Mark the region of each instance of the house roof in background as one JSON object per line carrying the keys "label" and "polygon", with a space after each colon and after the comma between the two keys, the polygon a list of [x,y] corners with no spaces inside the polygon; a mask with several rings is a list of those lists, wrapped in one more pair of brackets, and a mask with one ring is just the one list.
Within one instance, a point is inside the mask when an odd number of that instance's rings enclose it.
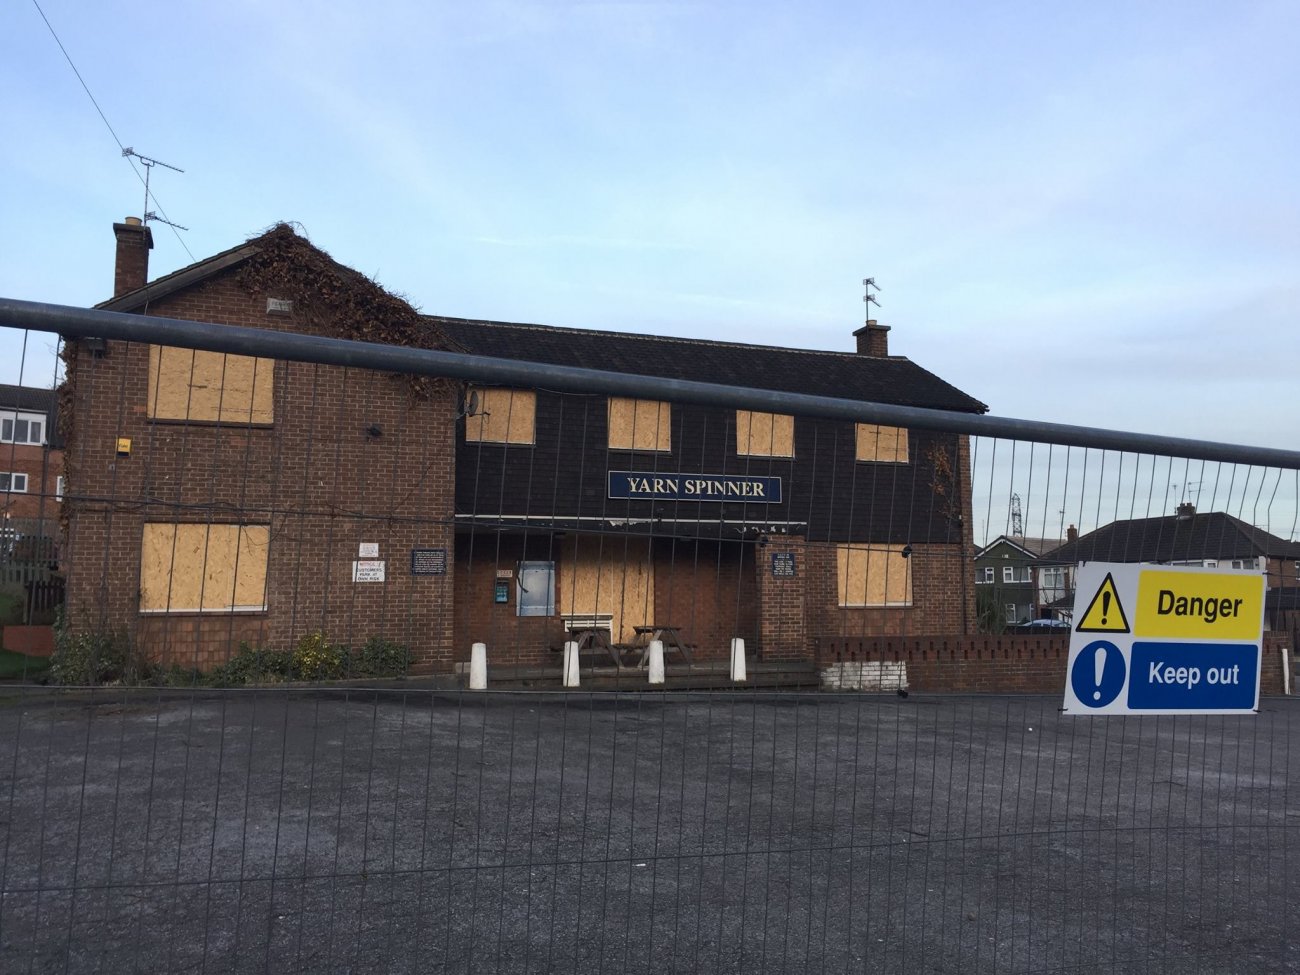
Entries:
{"label": "house roof in background", "polygon": [[1019,550],[1028,557],[1037,558],[1056,547],[1061,545],[1064,540],[1059,538],[1046,538],[1000,535],[977,552],[975,558],[980,558],[997,546],[1003,544],[1012,546]]}
{"label": "house roof in background", "polygon": [[1086,561],[1141,562],[1170,562],[1186,560],[1243,558],[1263,556],[1291,559],[1300,557],[1300,542],[1291,542],[1257,528],[1225,512],[1206,512],[1184,517],[1176,515],[1113,522],[1044,554],[1044,561],[1071,563]]}
{"label": "house roof in background", "polygon": [[874,357],[855,353],[806,350],[719,341],[431,316],[424,316],[460,347],[472,354],[659,377],[966,412],[986,412],[987,406],[904,357]]}

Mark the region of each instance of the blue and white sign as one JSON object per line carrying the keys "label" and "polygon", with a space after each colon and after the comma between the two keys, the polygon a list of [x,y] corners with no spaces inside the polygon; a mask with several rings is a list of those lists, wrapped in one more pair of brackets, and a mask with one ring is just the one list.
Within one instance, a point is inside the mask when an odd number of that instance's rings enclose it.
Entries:
{"label": "blue and white sign", "polygon": [[711,502],[781,503],[782,498],[782,483],[779,477],[740,475],[671,474],[650,472],[610,471],[608,475],[608,494],[611,499],[636,499]]}
{"label": "blue and white sign", "polygon": [[1263,621],[1264,577],[1257,572],[1119,563],[1084,563],[1077,569],[1075,610],[1062,711],[1074,715],[1123,714],[1243,714],[1258,711]]}

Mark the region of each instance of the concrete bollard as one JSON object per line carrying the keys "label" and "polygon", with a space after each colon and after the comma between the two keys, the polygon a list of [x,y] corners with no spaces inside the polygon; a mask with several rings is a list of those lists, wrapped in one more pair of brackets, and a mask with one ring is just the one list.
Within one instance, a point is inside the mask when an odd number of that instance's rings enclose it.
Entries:
{"label": "concrete bollard", "polygon": [[651,640],[648,649],[648,682],[653,685],[665,683],[664,647],[661,640]]}
{"label": "concrete bollard", "polygon": [[743,638],[732,638],[731,643],[731,660],[730,677],[733,682],[743,682],[747,681],[745,653],[745,643]]}
{"label": "concrete bollard", "polygon": [[578,687],[580,682],[579,673],[579,644],[575,641],[568,641],[564,643],[562,684],[566,687]]}
{"label": "concrete bollard", "polygon": [[487,675],[486,644],[481,642],[472,643],[470,670],[470,681],[469,686],[471,690],[485,690],[487,686]]}

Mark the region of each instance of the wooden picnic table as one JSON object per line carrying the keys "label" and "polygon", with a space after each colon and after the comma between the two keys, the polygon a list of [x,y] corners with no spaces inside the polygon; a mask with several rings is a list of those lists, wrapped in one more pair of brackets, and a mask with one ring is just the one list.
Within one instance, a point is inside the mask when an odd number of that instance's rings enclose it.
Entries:
{"label": "wooden picnic table", "polygon": [[679,653],[689,665],[694,664],[688,649],[681,638],[678,625],[654,623],[632,627],[638,639],[635,649],[640,649],[641,653],[636,665],[639,669],[647,665],[650,645],[655,640],[661,641],[665,653],[674,652]]}
{"label": "wooden picnic table", "polygon": [[579,653],[589,650],[603,651],[617,668],[622,666],[619,652],[612,642],[609,622],[603,617],[591,615],[586,617],[566,616],[566,631],[570,640],[576,643]]}

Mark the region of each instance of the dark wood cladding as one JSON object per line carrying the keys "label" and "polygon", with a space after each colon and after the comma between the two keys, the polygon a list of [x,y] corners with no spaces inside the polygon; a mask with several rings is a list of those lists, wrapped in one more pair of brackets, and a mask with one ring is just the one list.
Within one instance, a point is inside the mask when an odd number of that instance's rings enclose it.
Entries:
{"label": "dark wood cladding", "polygon": [[[607,401],[604,397],[537,392],[535,445],[465,442],[463,420],[457,430],[456,512],[488,518],[498,515],[544,518],[656,519],[664,524],[656,533],[717,537],[719,522],[762,525],[787,522],[807,523],[806,536],[813,541],[870,541],[884,543],[960,543],[964,471],[959,459],[958,436],[911,430],[908,464],[857,462],[854,424],[840,421],[795,418],[795,458],[737,456],[734,410],[673,405],[671,452],[646,452],[607,448]],[[660,475],[750,475],[782,478],[781,503],[610,499],[607,495],[609,470],[648,472]]]}

